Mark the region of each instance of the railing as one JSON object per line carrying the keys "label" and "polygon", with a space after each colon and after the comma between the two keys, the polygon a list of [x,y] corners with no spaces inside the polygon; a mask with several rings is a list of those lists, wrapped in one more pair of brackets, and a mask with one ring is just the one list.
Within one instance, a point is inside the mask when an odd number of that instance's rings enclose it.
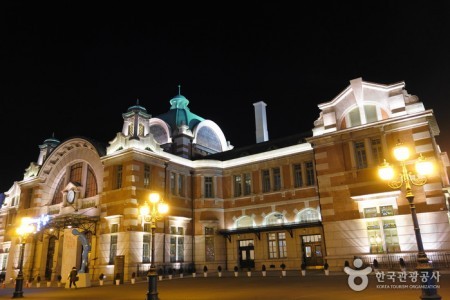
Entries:
{"label": "railing", "polygon": [[[364,264],[373,266],[373,262],[375,259],[378,261],[379,269],[390,270],[400,270],[400,258],[403,258],[407,269],[414,269],[417,264],[417,253],[393,253],[391,254],[378,254],[362,255],[354,256],[363,260]],[[450,269],[450,252],[426,252],[426,254],[433,267],[435,270],[444,269]]]}

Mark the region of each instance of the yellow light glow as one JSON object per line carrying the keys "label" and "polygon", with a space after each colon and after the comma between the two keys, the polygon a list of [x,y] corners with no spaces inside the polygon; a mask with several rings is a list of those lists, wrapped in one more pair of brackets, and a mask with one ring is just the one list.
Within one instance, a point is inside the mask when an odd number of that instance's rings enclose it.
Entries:
{"label": "yellow light glow", "polygon": [[399,161],[404,161],[408,159],[410,155],[408,147],[401,143],[400,143],[396,145],[393,150],[394,157]]}
{"label": "yellow light glow", "polygon": [[168,204],[167,204],[164,202],[160,202],[158,205],[158,212],[161,214],[165,214],[167,213],[169,209]]}
{"label": "yellow light glow", "polygon": [[140,207],[140,215],[143,216],[148,216],[150,213],[150,209],[147,203],[146,204]]}
{"label": "yellow light glow", "polygon": [[156,203],[160,201],[160,195],[157,193],[151,193],[149,197],[151,203]]}
{"label": "yellow light glow", "polygon": [[420,154],[418,160],[415,165],[417,173],[424,176],[432,174],[434,170],[434,166],[433,163],[427,160]]}
{"label": "yellow light glow", "polygon": [[394,176],[394,169],[386,161],[385,159],[384,162],[378,169],[378,174],[381,179],[386,180],[391,180]]}
{"label": "yellow light glow", "polygon": [[16,229],[16,233],[20,236],[24,237],[35,232],[35,227],[32,223],[32,219],[27,217],[23,217],[21,221],[21,225]]}

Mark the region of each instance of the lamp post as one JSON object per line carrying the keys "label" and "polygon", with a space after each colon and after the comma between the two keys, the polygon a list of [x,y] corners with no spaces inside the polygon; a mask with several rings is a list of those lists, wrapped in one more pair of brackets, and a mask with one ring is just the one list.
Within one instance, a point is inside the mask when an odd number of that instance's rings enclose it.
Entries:
{"label": "lamp post", "polygon": [[140,208],[140,213],[142,217],[145,222],[149,222],[151,226],[151,262],[150,269],[147,274],[148,283],[148,287],[147,296],[146,300],[158,300],[157,283],[157,276],[155,263],[155,241],[156,221],[161,219],[168,211],[168,206],[160,197],[159,193],[151,193],[149,197],[150,207],[147,202]]}
{"label": "lamp post", "polygon": [[26,240],[30,234],[35,233],[35,227],[31,222],[31,218],[22,218],[20,226],[16,229],[16,233],[17,233],[21,240],[21,245],[19,259],[19,270],[18,274],[16,278],[15,290],[12,298],[23,298],[23,283],[24,279],[23,272],[23,266],[24,252]]}
{"label": "lamp post", "polygon": [[428,181],[426,176],[432,173],[434,166],[430,161],[427,161],[421,154],[415,163],[416,172],[415,174],[407,169],[406,162],[410,157],[409,148],[399,142],[393,149],[394,156],[400,163],[400,172],[398,175],[385,159],[384,162],[379,168],[378,172],[381,179],[388,181],[388,185],[395,190],[405,185],[406,193],[406,197],[408,201],[411,213],[418,251],[417,264],[416,269],[420,275],[426,276],[427,282],[423,285],[421,299],[441,299],[437,292],[433,268],[424,250],[423,244],[416,212],[414,201],[414,196],[412,192],[412,185],[418,186],[422,186]]}

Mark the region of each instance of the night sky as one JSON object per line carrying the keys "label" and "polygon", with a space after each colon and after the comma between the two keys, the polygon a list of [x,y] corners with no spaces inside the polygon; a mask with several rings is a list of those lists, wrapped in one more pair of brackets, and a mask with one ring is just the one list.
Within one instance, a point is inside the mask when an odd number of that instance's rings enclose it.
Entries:
{"label": "night sky", "polygon": [[448,43],[450,36],[450,5],[428,1],[387,1],[361,2],[337,1],[333,4],[292,1],[261,3],[257,1],[211,1],[201,4],[147,1],[145,7],[136,4],[104,2],[102,7],[97,2],[61,1],[50,4],[31,4],[19,1],[5,1],[0,4],[1,66],[0,104],[2,136],[0,180],[0,192],[7,191],[14,182],[22,179],[25,168],[38,158],[40,144],[54,133],[60,141],[76,136],[85,136],[107,144],[122,128],[123,120],[121,114],[137,101],[153,116],[169,111],[171,98],[177,94],[179,84],[182,93],[190,102],[189,107],[193,113],[217,123],[231,144],[237,147],[255,143],[254,102],[264,101],[267,105],[269,139],[310,131],[319,115],[318,104],[330,101],[349,85],[350,80],[361,77],[366,81],[389,84],[405,81],[408,92],[419,97],[427,109],[435,111],[441,134],[437,139],[443,151],[450,151],[450,118],[448,104],[450,93],[450,53]]}

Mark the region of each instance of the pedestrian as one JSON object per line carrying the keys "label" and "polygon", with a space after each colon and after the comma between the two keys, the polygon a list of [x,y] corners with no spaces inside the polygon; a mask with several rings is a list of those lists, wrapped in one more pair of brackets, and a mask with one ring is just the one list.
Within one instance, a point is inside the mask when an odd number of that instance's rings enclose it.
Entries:
{"label": "pedestrian", "polygon": [[78,278],[78,273],[76,267],[73,267],[69,275],[69,281],[70,279],[69,288],[73,287],[72,286],[72,283],[76,289],[77,288],[76,283],[76,282]]}

